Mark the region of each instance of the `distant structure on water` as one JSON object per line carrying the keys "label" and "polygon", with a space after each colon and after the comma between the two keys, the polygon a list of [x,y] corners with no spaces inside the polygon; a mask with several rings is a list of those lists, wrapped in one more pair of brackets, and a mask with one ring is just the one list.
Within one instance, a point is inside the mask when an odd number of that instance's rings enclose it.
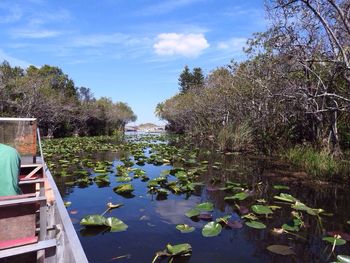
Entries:
{"label": "distant structure on water", "polygon": [[156,125],[152,123],[147,123],[145,124],[141,124],[137,126],[127,126],[125,127],[125,131],[130,132],[164,132],[165,130],[165,126],[157,125]]}

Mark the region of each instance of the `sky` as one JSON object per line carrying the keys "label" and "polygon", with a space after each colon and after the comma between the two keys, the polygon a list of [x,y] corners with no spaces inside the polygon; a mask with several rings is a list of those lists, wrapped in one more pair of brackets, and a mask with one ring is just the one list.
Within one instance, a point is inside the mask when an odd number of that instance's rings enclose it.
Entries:
{"label": "sky", "polygon": [[218,67],[229,64],[231,60],[241,61],[245,59],[243,48],[248,38],[251,38],[253,33],[266,30],[266,24],[263,0],[94,0],[46,0],[0,0],[0,61],[6,60],[13,66],[25,67],[32,65],[39,67],[46,64],[59,67],[74,81],[76,86],[89,87],[96,98],[109,97],[115,102],[120,101],[128,103],[138,117],[136,124],[151,122],[158,124],[163,124],[154,114],[155,105],[178,93],[178,78],[185,65],[191,67],[201,67],[206,75]]}

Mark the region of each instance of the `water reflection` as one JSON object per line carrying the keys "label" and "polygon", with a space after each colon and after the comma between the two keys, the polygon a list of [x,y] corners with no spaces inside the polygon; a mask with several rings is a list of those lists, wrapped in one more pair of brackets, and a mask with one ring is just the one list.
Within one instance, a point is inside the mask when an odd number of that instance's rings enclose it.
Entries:
{"label": "water reflection", "polygon": [[[127,150],[120,152],[102,152],[91,155],[94,161],[104,160],[112,161],[113,172],[108,175],[111,182],[110,186],[99,188],[93,184],[83,188],[65,184],[76,180],[69,177],[57,177],[56,181],[62,194],[66,196],[66,200],[72,200],[73,208],[85,213],[102,213],[107,200],[120,203],[124,203],[124,207],[111,212],[111,216],[117,216],[130,226],[126,232],[105,234],[105,229],[81,229],[79,225],[75,224],[81,240],[90,260],[96,262],[106,262],[115,256],[115,249],[109,248],[107,244],[117,244],[124,254],[131,254],[130,258],[119,259],[123,262],[151,262],[155,252],[164,248],[167,243],[190,243],[193,248],[193,254],[191,258],[178,259],[174,262],[313,262],[328,262],[327,258],[331,247],[321,239],[328,231],[350,232],[350,225],[344,223],[350,219],[349,206],[350,196],[346,185],[318,183],[307,179],[307,174],[299,172],[285,164],[275,160],[263,157],[220,154],[206,149],[198,149],[199,161],[208,161],[208,170],[197,179],[205,184],[196,187],[194,192],[175,196],[172,192],[168,196],[147,193],[146,183],[137,178],[132,181],[136,191],[130,196],[120,196],[111,191],[117,184],[115,177],[115,170],[120,158],[131,159],[132,155]],[[305,228],[300,233],[284,234],[277,234],[270,231],[292,220],[290,205],[276,202],[273,197],[284,191],[288,192],[312,208],[321,208],[335,215],[331,217],[322,216],[322,224],[314,217],[306,215],[303,217]],[[213,219],[231,214],[232,227],[225,227],[219,236],[211,238],[202,238],[201,229],[207,222],[205,218],[189,219],[184,214],[200,202],[211,201],[216,208],[211,214]],[[257,199],[264,200],[266,205],[277,205],[282,207],[274,211],[273,216],[258,219],[268,226],[266,230],[258,230],[247,227],[241,216],[249,212],[251,206],[257,203]],[[220,190],[228,180],[246,184],[250,194],[254,196],[238,202],[239,208],[232,202],[225,201],[224,197],[232,195],[232,192]],[[291,246],[297,255],[286,257],[275,255],[267,251],[266,247],[273,244]],[[133,166],[145,170],[150,179],[158,177],[161,171],[172,167],[157,166],[147,163],[142,166]],[[182,234],[174,227],[178,224],[187,224],[196,228],[193,233]],[[350,254],[349,244],[336,247],[336,254]],[[289,185],[290,189],[281,191],[273,188],[275,184]],[[149,157],[149,149],[145,149],[145,155]],[[74,169],[82,169],[79,163]],[[189,163],[187,168],[192,168]]]}

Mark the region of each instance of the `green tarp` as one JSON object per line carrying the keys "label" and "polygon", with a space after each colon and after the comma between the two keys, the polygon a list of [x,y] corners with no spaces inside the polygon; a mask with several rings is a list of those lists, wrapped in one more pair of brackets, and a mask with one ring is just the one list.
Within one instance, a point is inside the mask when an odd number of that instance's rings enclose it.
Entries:
{"label": "green tarp", "polygon": [[18,179],[20,168],[21,159],[19,155],[15,149],[4,144],[0,144],[0,196],[5,196],[16,195],[22,193],[18,186]]}

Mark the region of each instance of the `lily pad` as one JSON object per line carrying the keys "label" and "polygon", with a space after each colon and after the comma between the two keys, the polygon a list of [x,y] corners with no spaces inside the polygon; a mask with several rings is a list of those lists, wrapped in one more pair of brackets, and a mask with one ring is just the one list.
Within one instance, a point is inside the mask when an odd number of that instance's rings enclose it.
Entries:
{"label": "lily pad", "polygon": [[222,226],[218,223],[213,221],[208,223],[203,227],[202,231],[202,235],[205,237],[212,237],[216,236],[220,234],[222,230]]}
{"label": "lily pad", "polygon": [[335,244],[337,246],[346,244],[346,240],[342,239],[339,235],[339,239],[338,237],[325,237],[321,239],[324,241],[326,241],[332,244]]}
{"label": "lily pad", "polygon": [[106,218],[100,215],[89,215],[85,217],[80,221],[81,226],[82,225],[87,226],[101,226],[105,225]]}
{"label": "lily pad", "polygon": [[182,233],[189,233],[194,231],[195,229],[195,228],[186,224],[180,224],[176,226],[176,230],[177,229]]}
{"label": "lily pad", "polygon": [[246,199],[249,195],[249,194],[245,192],[242,192],[238,193],[234,195],[229,197],[225,197],[224,200],[239,200],[241,201]]}
{"label": "lily pad", "polygon": [[132,185],[130,184],[122,184],[118,186],[117,186],[113,189],[114,191],[115,192],[119,194],[126,194],[130,193],[135,190],[134,189]]}
{"label": "lily pad", "polygon": [[296,201],[294,205],[290,206],[294,209],[301,211],[305,211],[309,214],[314,216],[318,214],[315,209],[313,209],[298,201]]}
{"label": "lily pad", "polygon": [[277,190],[289,190],[290,188],[288,186],[282,185],[274,185],[273,188]]}
{"label": "lily pad", "polygon": [[339,255],[338,254],[337,259],[340,263],[350,263],[350,256],[346,255]]}
{"label": "lily pad", "polygon": [[252,228],[259,229],[265,229],[266,227],[266,225],[261,222],[257,221],[248,221],[250,222],[245,222],[246,225]]}
{"label": "lily pad", "polygon": [[271,245],[267,247],[267,251],[268,250],[273,253],[285,256],[290,255],[294,255],[295,253],[290,247],[283,245]]}
{"label": "lily pad", "polygon": [[186,212],[185,215],[190,218],[193,217],[197,216],[202,212],[198,209],[194,208],[195,209],[192,209]]}
{"label": "lily pad", "polygon": [[266,215],[274,213],[273,212],[268,206],[260,205],[253,205],[251,208],[254,213],[258,214],[262,214]]}
{"label": "lily pad", "polygon": [[115,180],[118,182],[129,182],[133,179],[131,177],[127,176],[121,176],[123,177],[119,177]]}
{"label": "lily pad", "polygon": [[168,252],[173,256],[175,256],[189,254],[192,252],[192,248],[190,244],[186,243],[182,243],[184,244],[180,244],[174,245],[168,244],[166,247]]}
{"label": "lily pad", "polygon": [[299,200],[296,199],[296,198],[289,194],[284,193],[280,193],[280,195],[278,196],[274,196],[274,198],[280,201],[288,202],[290,203],[294,203]]}
{"label": "lily pad", "polygon": [[206,211],[208,212],[213,211],[214,206],[213,203],[209,202],[203,202],[205,203],[201,203],[196,206],[197,209],[201,211]]}
{"label": "lily pad", "polygon": [[108,217],[105,222],[105,225],[110,227],[110,231],[113,232],[118,232],[125,231],[128,227],[124,222],[119,219],[115,217]]}

